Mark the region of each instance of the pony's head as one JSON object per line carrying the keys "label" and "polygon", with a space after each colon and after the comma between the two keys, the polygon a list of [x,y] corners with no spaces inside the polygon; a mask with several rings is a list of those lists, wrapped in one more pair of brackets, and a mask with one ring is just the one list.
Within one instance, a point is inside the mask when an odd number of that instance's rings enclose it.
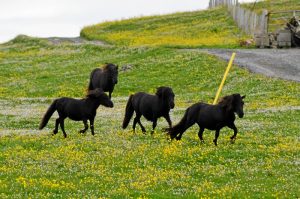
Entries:
{"label": "pony's head", "polygon": [[175,106],[174,100],[175,96],[174,93],[170,87],[165,87],[161,86],[163,87],[158,87],[156,93],[157,96],[163,100],[166,101],[170,109],[173,109]]}
{"label": "pony's head", "polygon": [[226,109],[226,111],[232,111],[236,113],[241,119],[244,115],[243,108],[244,103],[243,99],[247,96],[242,96],[239,94],[234,94],[232,95],[226,96],[221,99],[219,103],[222,107]]}
{"label": "pony's head", "polygon": [[117,84],[118,82],[118,65],[117,65],[110,63],[106,63],[103,69],[107,72],[110,79],[112,80],[113,84]]}
{"label": "pony's head", "polygon": [[103,93],[103,90],[99,88],[96,88],[96,89],[88,91],[87,97],[89,98],[93,98],[99,100],[100,104],[106,107],[110,107],[111,108],[113,107],[113,103],[109,97],[104,91]]}

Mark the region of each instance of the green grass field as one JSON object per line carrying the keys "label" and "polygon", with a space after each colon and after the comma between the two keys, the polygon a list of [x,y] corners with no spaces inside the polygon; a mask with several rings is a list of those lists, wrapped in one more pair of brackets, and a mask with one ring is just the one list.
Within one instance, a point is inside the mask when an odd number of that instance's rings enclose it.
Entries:
{"label": "green grass field", "polygon": [[121,46],[130,46],[134,47],[139,46],[158,46],[184,48],[208,47],[209,48],[216,47],[235,48],[239,46],[239,41],[248,37],[236,27],[234,22],[227,13],[226,8],[217,8],[212,10],[178,13],[167,15],[144,17],[125,20],[102,23],[86,27],[82,29],[81,36],[92,40],[103,40],[107,42]]}
{"label": "green grass field", "polygon": [[[233,132],[226,127],[221,131],[218,148],[212,144],[214,132],[204,131],[205,144],[200,144],[197,135],[198,129],[194,126],[184,134],[182,141],[169,141],[162,129],[168,125],[163,119],[159,120],[157,130],[154,135],[143,135],[139,128],[135,135],[130,128],[122,131],[121,124],[128,95],[138,91],[155,92],[155,88],[162,85],[171,86],[176,94],[175,107],[170,116],[175,124],[179,121],[187,107],[198,101],[212,102],[227,63],[196,50],[173,49],[161,47],[99,47],[91,45],[52,45],[41,39],[19,37],[13,41],[0,45],[0,68],[1,72],[0,95],[0,198],[198,198],[202,197],[223,198],[296,198],[300,197],[299,151],[300,84],[249,73],[247,70],[234,66],[228,77],[222,95],[237,93],[246,94],[245,117],[236,121],[239,133],[235,144],[230,144],[229,139]],[[119,74],[119,82],[112,97],[115,107],[111,109],[99,107],[95,123],[95,134],[94,138],[89,132],[83,136],[78,134],[78,130],[82,128],[83,123],[66,120],[67,139],[63,138],[61,131],[55,136],[51,136],[55,115],[44,130],[38,131],[39,122],[53,99],[63,96],[84,97],[90,71],[106,62],[112,62],[121,65],[131,65],[133,69]],[[142,120],[149,132],[152,123]]]}

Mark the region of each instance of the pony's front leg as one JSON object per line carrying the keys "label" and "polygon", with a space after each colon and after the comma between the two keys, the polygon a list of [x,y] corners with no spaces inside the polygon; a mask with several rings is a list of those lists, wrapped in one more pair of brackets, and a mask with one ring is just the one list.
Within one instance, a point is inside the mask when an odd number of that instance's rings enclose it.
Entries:
{"label": "pony's front leg", "polygon": [[109,93],[109,99],[111,99],[112,92],[110,90]]}
{"label": "pony's front leg", "polygon": [[172,122],[170,118],[169,114],[165,115],[164,117],[168,123],[170,129],[171,127],[172,129]]}
{"label": "pony's front leg", "polygon": [[234,143],[236,138],[236,136],[238,132],[238,131],[234,123],[231,124],[227,126],[232,129],[233,131],[234,129],[234,135],[230,137],[231,141],[231,143]]}
{"label": "pony's front leg", "polygon": [[90,124],[91,134],[94,135],[94,118],[90,119]]}
{"label": "pony's front leg", "polygon": [[88,128],[87,120],[83,120],[84,125],[84,129],[80,130],[79,133],[83,133],[81,134],[85,133]]}
{"label": "pony's front leg", "polygon": [[215,133],[215,139],[213,141],[215,145],[216,147],[217,145],[217,140],[219,136],[220,129],[217,129]]}

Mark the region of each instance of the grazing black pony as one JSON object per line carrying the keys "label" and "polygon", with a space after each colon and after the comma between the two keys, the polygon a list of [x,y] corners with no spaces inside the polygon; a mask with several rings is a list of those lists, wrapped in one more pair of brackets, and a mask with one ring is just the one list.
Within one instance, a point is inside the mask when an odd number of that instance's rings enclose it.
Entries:
{"label": "grazing black pony", "polygon": [[220,100],[220,102],[216,105],[211,105],[203,103],[197,103],[189,107],[185,112],[184,116],[178,124],[171,128],[166,129],[171,138],[172,139],[176,138],[177,140],[181,139],[182,135],[188,128],[197,123],[200,129],[198,133],[198,136],[201,142],[203,142],[203,135],[204,129],[215,130],[215,138],[213,141],[217,147],[217,141],[219,134],[220,129],[226,126],[234,130],[234,134],[231,138],[231,141],[234,142],[238,131],[234,123],[235,119],[235,114],[236,112],[241,119],[244,115],[243,108],[244,103],[243,100],[246,97],[239,94],[234,94],[232,95],[226,96]]}
{"label": "grazing black pony", "polygon": [[167,87],[158,87],[157,90],[156,95],[151,95],[143,92],[139,92],[135,94],[130,96],[127,103],[125,115],[122,126],[124,130],[127,127],[135,110],[136,116],[133,122],[133,129],[134,131],[137,123],[139,124],[144,134],[146,132],[145,128],[141,123],[140,119],[142,115],[148,120],[153,122],[153,132],[157,124],[157,118],[164,117],[168,123],[170,128],[172,125],[169,114],[170,109],[173,109],[175,105],[174,102],[174,98],[175,96],[171,88]]}
{"label": "grazing black pony", "polygon": [[93,90],[97,88],[101,88],[104,92],[109,92],[109,98],[111,98],[111,95],[114,89],[115,84],[119,83],[118,82],[118,66],[111,63],[106,63],[103,68],[97,68],[92,71],[90,75],[90,80],[88,88],[88,90]]}
{"label": "grazing black pony", "polygon": [[76,99],[64,97],[54,100],[48,109],[43,118],[40,124],[39,128],[40,130],[44,128],[55,111],[57,111],[59,116],[55,123],[55,129],[53,130],[53,134],[57,134],[58,130],[59,123],[65,138],[68,137],[64,129],[64,121],[67,117],[73,120],[78,121],[83,121],[84,125],[84,129],[80,130],[80,133],[85,133],[88,128],[87,120],[91,121],[90,122],[90,127],[92,135],[94,135],[94,119],[96,115],[96,111],[99,106],[103,105],[107,107],[113,107],[113,103],[105,93],[100,89],[96,89],[88,92],[86,98],[82,99]]}

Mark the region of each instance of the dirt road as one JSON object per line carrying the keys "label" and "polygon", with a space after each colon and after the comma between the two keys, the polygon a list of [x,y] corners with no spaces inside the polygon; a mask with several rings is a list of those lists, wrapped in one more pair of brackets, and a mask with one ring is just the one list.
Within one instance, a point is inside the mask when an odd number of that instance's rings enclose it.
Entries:
{"label": "dirt road", "polygon": [[248,68],[251,72],[264,74],[264,75],[272,77],[276,77],[289,80],[300,82],[300,49],[240,49],[236,50],[230,49],[231,50],[223,49],[207,49],[201,50],[210,54],[215,55],[223,59],[229,60],[233,51],[237,53],[234,63],[242,67]]}

